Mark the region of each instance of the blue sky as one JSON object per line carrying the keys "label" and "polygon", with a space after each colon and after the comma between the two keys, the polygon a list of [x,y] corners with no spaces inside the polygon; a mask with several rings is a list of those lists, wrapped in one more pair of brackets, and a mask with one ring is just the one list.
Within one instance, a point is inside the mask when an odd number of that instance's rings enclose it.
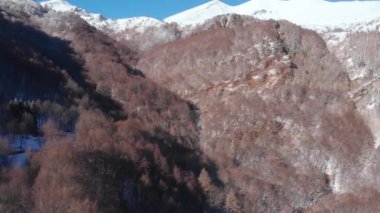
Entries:
{"label": "blue sky", "polygon": [[[100,13],[109,18],[124,18],[140,16],[147,16],[162,19],[174,14],[199,5],[208,2],[208,0],[65,0],[72,4],[80,7],[90,12]],[[226,4],[235,5],[240,4],[248,0],[223,0]]]}
{"label": "blue sky", "polygon": [[[140,16],[147,16],[162,19],[174,14],[199,5],[208,2],[208,0],[66,0],[74,5],[78,6],[90,12],[100,13],[109,18],[124,18]],[[248,0],[224,0],[222,1],[230,5],[237,5],[245,2]]]}

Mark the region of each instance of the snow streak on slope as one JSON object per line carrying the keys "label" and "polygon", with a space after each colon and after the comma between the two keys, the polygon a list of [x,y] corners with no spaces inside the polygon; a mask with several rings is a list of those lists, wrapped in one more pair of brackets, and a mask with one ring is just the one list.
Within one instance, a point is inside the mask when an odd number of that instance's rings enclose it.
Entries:
{"label": "snow streak on slope", "polygon": [[51,0],[40,3],[45,9],[60,12],[72,12],[78,15],[83,19],[93,26],[100,30],[110,33],[119,33],[125,30],[130,29],[134,29],[138,32],[142,33],[145,29],[151,27],[155,27],[164,25],[164,22],[153,18],[145,17],[140,17],[121,19],[109,19],[105,18],[100,14],[90,13],[82,9],[77,7],[70,4],[64,0]]}
{"label": "snow streak on slope", "polygon": [[380,17],[380,1],[362,1],[340,2],[330,2],[323,0],[252,0],[237,6],[229,6],[217,0],[213,1],[170,17],[164,21],[178,23],[181,27],[194,26],[201,24],[208,19],[218,15],[233,13],[243,15],[253,16],[260,19],[272,19],[279,20],[284,19],[310,29],[321,29],[329,27],[341,27],[345,28],[358,23],[369,22]]}

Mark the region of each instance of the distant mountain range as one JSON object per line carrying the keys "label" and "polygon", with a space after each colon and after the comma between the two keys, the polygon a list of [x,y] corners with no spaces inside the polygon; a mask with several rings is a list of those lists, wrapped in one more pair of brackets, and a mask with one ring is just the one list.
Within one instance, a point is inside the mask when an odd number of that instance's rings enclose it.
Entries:
{"label": "distant mountain range", "polygon": [[[142,34],[147,30],[153,28],[158,28],[163,29],[170,23],[174,23],[178,25],[180,29],[191,29],[202,24],[207,20],[219,15],[232,14],[247,15],[258,19],[269,20],[286,20],[306,28],[314,30],[324,35],[327,40],[334,44],[343,40],[345,36],[347,32],[375,30],[380,31],[380,13],[378,12],[380,7],[380,1],[354,1],[332,2],[321,0],[252,0],[237,6],[231,6],[218,0],[213,0],[201,5],[171,16],[161,21],[150,17],[140,17],[121,19],[108,19],[99,14],[91,13],[70,4],[64,0],[50,0],[41,3],[45,9],[66,12],[72,12],[80,16],[90,24],[98,29],[111,34],[117,34],[121,37],[128,38],[125,32],[131,29],[138,33]],[[120,35],[124,32],[124,37]]]}

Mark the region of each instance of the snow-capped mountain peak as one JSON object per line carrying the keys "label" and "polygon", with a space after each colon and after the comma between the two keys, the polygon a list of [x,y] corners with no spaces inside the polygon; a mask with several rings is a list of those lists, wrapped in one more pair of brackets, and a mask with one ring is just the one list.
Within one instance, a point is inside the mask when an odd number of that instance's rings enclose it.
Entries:
{"label": "snow-capped mountain peak", "polygon": [[218,0],[213,0],[209,2],[188,10],[164,19],[164,21],[169,22],[175,22],[179,24],[181,26],[190,26],[200,24],[204,22],[206,20],[214,17],[218,15],[230,13],[232,7]]}
{"label": "snow-capped mountain peak", "polygon": [[78,15],[90,24],[94,26],[94,27],[98,27],[95,25],[98,23],[107,20],[101,14],[95,13],[90,13],[79,7],[72,5],[68,2],[64,0],[47,0],[49,1],[41,2],[41,4],[46,10],[50,10],[58,12],[70,12],[74,13]]}
{"label": "snow-capped mountain peak", "polygon": [[55,11],[64,12],[73,12],[77,10],[79,10],[81,9],[77,7],[72,5],[66,1],[64,0],[48,0],[50,1],[41,2],[41,5],[46,9],[51,9]]}

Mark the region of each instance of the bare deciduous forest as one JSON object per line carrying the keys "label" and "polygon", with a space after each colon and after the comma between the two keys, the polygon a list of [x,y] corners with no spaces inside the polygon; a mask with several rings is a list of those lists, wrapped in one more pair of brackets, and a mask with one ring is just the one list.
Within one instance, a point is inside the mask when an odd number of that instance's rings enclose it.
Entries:
{"label": "bare deciduous forest", "polygon": [[[143,35],[137,34],[128,41],[119,37],[111,37],[91,26],[74,14],[45,11],[33,2],[18,4],[0,4],[0,142],[0,212],[235,212],[378,212],[380,185],[378,180],[380,152],[374,147],[377,112],[367,108],[368,99],[376,97],[377,89],[372,85],[362,88],[363,82],[373,79],[379,66],[379,33],[353,33],[335,49],[331,49],[316,32],[304,29],[286,21],[264,21],[245,16],[233,15],[218,16],[183,35],[176,25],[169,25],[156,31],[153,27]],[[365,79],[353,80],[351,74],[365,67],[368,71]],[[22,159],[22,166],[14,166],[12,159]],[[152,40],[164,31],[168,36]],[[348,59],[355,60],[347,67]]]}

